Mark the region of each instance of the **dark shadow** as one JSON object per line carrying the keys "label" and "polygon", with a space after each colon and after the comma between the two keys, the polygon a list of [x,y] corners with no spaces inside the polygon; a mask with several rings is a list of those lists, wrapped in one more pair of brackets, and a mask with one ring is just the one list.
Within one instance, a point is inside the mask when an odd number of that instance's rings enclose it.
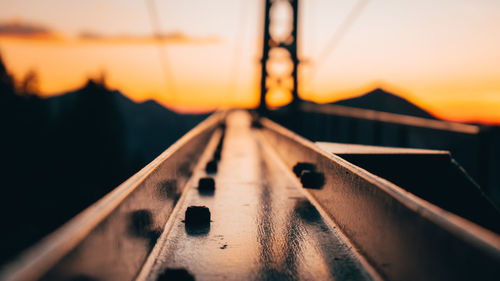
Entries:
{"label": "dark shadow", "polygon": [[195,281],[195,279],[186,269],[180,268],[167,268],[160,274],[156,280],[159,281]]}
{"label": "dark shadow", "polygon": [[135,210],[137,211],[133,211],[130,215],[129,222],[129,232],[132,236],[139,237],[147,237],[150,230],[153,225],[153,220],[151,212],[147,210]]}
{"label": "dark shadow", "polygon": [[294,211],[298,214],[300,218],[309,223],[316,223],[321,220],[321,216],[317,210],[315,206],[314,206],[306,199],[300,199],[296,202]]}
{"label": "dark shadow", "polygon": [[213,196],[215,192],[215,181],[213,178],[209,177],[199,178],[198,189],[198,191],[201,196]]}
{"label": "dark shadow", "polygon": [[162,200],[170,199],[174,201],[174,206],[180,196],[180,192],[178,192],[177,187],[177,180],[173,179],[169,179],[171,180],[166,180],[158,185],[158,192],[159,198],[164,199]]}
{"label": "dark shadow", "polygon": [[134,211],[130,214],[128,228],[129,235],[138,238],[145,239],[148,243],[150,251],[155,245],[157,240],[160,236],[162,232],[161,229],[153,229],[154,223],[152,215],[150,211],[142,209],[144,210],[138,210]]}
{"label": "dark shadow", "polygon": [[98,281],[98,279],[85,275],[81,275],[74,277],[68,280],[71,281]]}
{"label": "dark shadow", "polygon": [[311,171],[315,171],[316,170],[316,166],[314,164],[305,162],[298,162],[292,169],[294,173],[297,177],[300,177],[303,171],[307,170]]}
{"label": "dark shadow", "polygon": [[191,225],[185,224],[185,229],[186,233],[190,236],[206,236],[210,231],[210,224],[208,223],[209,224],[195,225]]}

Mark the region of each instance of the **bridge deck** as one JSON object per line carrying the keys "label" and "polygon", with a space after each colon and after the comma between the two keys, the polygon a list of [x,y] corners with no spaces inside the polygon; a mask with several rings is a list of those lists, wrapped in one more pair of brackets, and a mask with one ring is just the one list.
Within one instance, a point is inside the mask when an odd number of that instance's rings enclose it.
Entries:
{"label": "bridge deck", "polygon": [[[323,217],[309,200],[293,173],[283,165],[256,129],[251,129],[249,115],[243,112],[237,112],[228,117],[223,149],[217,172],[214,176],[216,187],[215,193],[211,196],[200,194],[195,184],[186,188],[183,198],[169,224],[171,230],[166,230],[160,240],[158,257],[151,257],[153,271],[145,280],[156,280],[155,275],[163,272],[167,268],[185,268],[199,280],[374,280],[366,264],[362,265],[359,257],[339,232],[333,223]],[[191,205],[203,205],[209,207],[212,220],[210,226],[198,232],[192,231],[183,223],[185,210]],[[201,165],[193,175],[194,183],[198,182],[196,179],[207,175]],[[210,160],[205,157],[201,162]]]}
{"label": "bridge deck", "polygon": [[[500,235],[489,227],[491,221],[483,222],[473,219],[488,214],[484,211],[461,207],[459,212],[444,203],[450,202],[447,196],[457,196],[458,186],[447,181],[431,186],[426,183],[437,181],[430,170],[422,173],[423,166],[433,170],[436,159],[450,161],[449,153],[402,150],[390,157],[387,150],[374,153],[373,147],[363,147],[363,154],[355,153],[361,148],[353,146],[321,147],[266,118],[254,119],[245,111],[216,112],[192,130],[131,178],[0,270],[0,280],[176,280],[172,274],[188,273],[197,280],[496,280],[500,273]],[[207,224],[190,224],[184,221],[186,209],[191,206],[207,206],[212,220]],[[208,176],[215,180],[215,192],[199,190],[199,180]],[[464,186],[460,207],[473,202],[474,186]],[[404,168],[406,163],[424,157],[426,162],[414,173]],[[387,167],[403,168],[409,180],[398,181]],[[444,200],[430,200],[426,196],[446,189]],[[420,198],[418,192],[426,188],[431,191]],[[388,164],[377,170],[382,162]]]}

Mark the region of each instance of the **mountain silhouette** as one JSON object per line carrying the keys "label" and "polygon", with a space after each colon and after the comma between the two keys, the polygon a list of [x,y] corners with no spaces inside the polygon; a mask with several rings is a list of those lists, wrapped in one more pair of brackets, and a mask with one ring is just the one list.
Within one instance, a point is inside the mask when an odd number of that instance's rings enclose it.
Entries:
{"label": "mountain silhouette", "polygon": [[0,142],[0,175],[3,183],[0,189],[0,218],[9,229],[0,233],[0,264],[16,255],[105,195],[121,183],[145,166],[183,135],[205,118],[207,114],[194,115],[180,114],[170,110],[153,101],[137,103],[127,98],[118,91],[111,91],[101,82],[90,81],[80,89],[46,99],[20,91],[15,86],[13,77],[9,75],[0,58],[0,124],[2,135]]}
{"label": "mountain silhouette", "polygon": [[408,115],[432,119],[437,119],[435,116],[405,99],[395,94],[391,93],[379,88],[365,94],[354,98],[345,99],[330,103],[332,104],[367,109],[385,112]]}
{"label": "mountain silhouette", "polygon": [[[144,166],[151,161],[188,131],[208,116],[208,114],[180,114],[165,107],[153,100],[149,100],[139,103],[134,102],[119,91],[109,91],[112,100],[116,107],[121,119],[123,128],[123,143],[127,161],[141,162]],[[84,87],[75,91],[52,97],[46,100],[51,118],[56,119],[61,118],[64,108],[68,108],[77,101],[79,96],[83,95],[88,88],[92,88],[94,82],[90,81]]]}

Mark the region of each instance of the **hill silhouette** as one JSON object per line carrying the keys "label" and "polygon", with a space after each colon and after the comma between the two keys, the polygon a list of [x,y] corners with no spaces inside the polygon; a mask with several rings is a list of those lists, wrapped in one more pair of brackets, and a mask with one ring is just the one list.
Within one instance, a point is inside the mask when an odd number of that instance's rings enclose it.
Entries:
{"label": "hill silhouette", "polygon": [[109,90],[103,82],[89,80],[81,89],[54,97],[45,99],[35,96],[36,74],[31,75],[19,84],[8,72],[0,57],[0,156],[0,176],[2,180],[0,202],[0,218],[5,226],[0,235],[0,264],[16,255],[102,197],[147,164],[208,115],[179,115],[153,101],[136,103],[118,92]]}
{"label": "hill silhouette", "polygon": [[[141,162],[141,168],[151,161],[183,135],[201,121],[209,115],[207,114],[180,114],[165,107],[153,100],[149,100],[139,103],[137,103],[128,98],[119,91],[109,91],[110,99],[116,107],[120,119],[122,123],[124,152],[128,161],[137,161]],[[83,95],[88,88],[95,87],[95,82],[89,81],[83,88],[57,96],[46,99],[48,109],[52,118],[57,119],[61,118],[63,113],[64,109],[69,107],[77,101],[79,96]]]}
{"label": "hill silhouette", "polygon": [[379,88],[363,95],[353,98],[345,99],[330,103],[333,104],[361,108],[392,113],[408,115],[432,119],[438,119],[427,111],[419,107],[405,99],[395,94],[391,93]]}

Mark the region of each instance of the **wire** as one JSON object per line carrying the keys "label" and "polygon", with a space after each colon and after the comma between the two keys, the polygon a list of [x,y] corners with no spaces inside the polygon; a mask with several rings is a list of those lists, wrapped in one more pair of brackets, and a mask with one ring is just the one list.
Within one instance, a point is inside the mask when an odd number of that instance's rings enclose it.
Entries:
{"label": "wire", "polygon": [[159,19],[155,2],[155,0],[145,0],[148,8],[148,13],[150,20],[151,25],[154,33],[154,36],[158,44],[157,43],[158,54],[166,86],[167,93],[169,93],[173,99],[176,97],[176,91],[173,74],[170,67],[168,59],[168,55],[166,49],[164,45],[164,37],[161,31]]}
{"label": "wire", "polygon": [[359,17],[361,13],[366,6],[370,0],[358,0],[346,18],[341,24],[332,37],[329,42],[323,50],[315,60],[316,64],[314,64],[313,68],[310,73],[310,79],[311,83],[313,83],[317,73],[328,57],[331,53],[338,45],[344,37],[351,27]]}
{"label": "wire", "polygon": [[247,20],[247,16],[246,12],[247,8],[247,1],[243,0],[240,3],[240,12],[238,26],[236,30],[237,32],[235,38],[235,49],[233,53],[232,63],[231,64],[228,83],[228,91],[233,99],[237,89],[238,83],[239,69],[240,71],[241,54],[243,46],[244,35],[245,35],[244,29],[246,25]]}

